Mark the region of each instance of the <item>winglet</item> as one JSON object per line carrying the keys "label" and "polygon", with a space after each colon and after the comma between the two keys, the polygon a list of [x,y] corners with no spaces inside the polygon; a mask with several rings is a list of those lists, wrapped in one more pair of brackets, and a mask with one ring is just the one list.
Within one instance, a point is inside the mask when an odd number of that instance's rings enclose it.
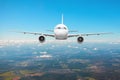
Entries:
{"label": "winglet", "polygon": [[63,13],[62,16],[61,24],[63,24]]}

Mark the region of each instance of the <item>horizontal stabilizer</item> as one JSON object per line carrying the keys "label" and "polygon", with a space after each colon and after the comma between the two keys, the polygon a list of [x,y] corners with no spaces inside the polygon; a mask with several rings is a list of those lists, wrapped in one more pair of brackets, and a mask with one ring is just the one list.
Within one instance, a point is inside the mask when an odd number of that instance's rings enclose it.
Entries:
{"label": "horizontal stabilizer", "polygon": [[52,30],[47,30],[47,31],[51,32],[55,32]]}
{"label": "horizontal stabilizer", "polygon": [[71,32],[79,32],[75,30],[70,30],[72,31],[68,31]]}

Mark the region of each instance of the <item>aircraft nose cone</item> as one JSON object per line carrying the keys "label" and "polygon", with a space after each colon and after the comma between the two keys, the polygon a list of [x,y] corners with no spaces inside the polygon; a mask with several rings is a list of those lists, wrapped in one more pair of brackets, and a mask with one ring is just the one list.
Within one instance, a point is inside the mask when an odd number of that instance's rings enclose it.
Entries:
{"label": "aircraft nose cone", "polygon": [[62,31],[59,30],[55,32],[56,39],[67,39],[67,31],[60,30]]}

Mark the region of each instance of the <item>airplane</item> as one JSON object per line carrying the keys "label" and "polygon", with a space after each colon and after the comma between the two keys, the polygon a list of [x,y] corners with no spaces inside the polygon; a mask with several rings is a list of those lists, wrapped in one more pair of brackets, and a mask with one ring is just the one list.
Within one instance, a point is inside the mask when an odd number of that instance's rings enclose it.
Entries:
{"label": "airplane", "polygon": [[62,14],[61,24],[57,24],[54,29],[55,30],[47,30],[55,33],[53,34],[47,34],[43,33],[31,32],[18,32],[20,33],[29,34],[40,35],[38,39],[39,39],[40,43],[46,42],[45,41],[46,39],[45,38],[46,36],[53,37],[57,40],[66,40],[71,37],[77,37],[77,41],[78,43],[82,43],[84,40],[83,36],[97,35],[107,34],[111,34],[109,33],[94,33],[80,34],[69,34],[69,32],[77,32],[75,31],[69,31],[68,27],[63,23],[63,19],[64,21],[63,16]]}

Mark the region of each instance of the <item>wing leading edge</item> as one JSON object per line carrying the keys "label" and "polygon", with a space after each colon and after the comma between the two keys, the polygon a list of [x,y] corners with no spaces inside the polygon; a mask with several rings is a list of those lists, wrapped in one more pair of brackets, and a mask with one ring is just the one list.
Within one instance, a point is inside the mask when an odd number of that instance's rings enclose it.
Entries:
{"label": "wing leading edge", "polygon": [[49,34],[36,32],[27,32],[15,31],[11,31],[14,32],[26,34],[30,34],[37,35],[42,35],[47,36],[54,37],[54,34]]}
{"label": "wing leading edge", "polygon": [[68,37],[74,37],[83,36],[87,36],[96,35],[100,35],[109,34],[113,34],[110,32],[106,33],[94,33],[82,34],[69,34]]}

